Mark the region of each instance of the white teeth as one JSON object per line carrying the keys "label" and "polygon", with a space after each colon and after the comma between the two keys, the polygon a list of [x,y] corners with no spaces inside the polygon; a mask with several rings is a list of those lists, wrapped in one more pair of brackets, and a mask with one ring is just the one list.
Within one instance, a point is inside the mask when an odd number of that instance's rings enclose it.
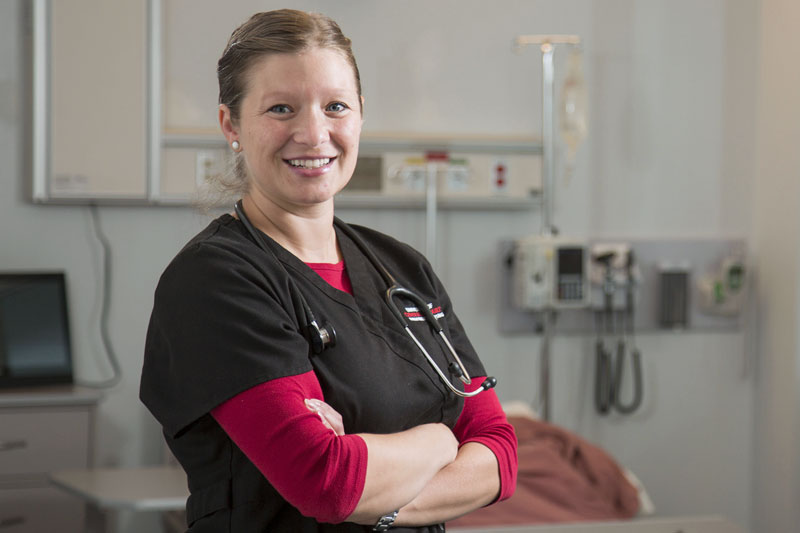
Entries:
{"label": "white teeth", "polygon": [[293,160],[289,160],[290,165],[296,167],[300,167],[310,169],[319,168],[328,164],[332,160],[329,158],[325,158],[321,159],[315,159]]}

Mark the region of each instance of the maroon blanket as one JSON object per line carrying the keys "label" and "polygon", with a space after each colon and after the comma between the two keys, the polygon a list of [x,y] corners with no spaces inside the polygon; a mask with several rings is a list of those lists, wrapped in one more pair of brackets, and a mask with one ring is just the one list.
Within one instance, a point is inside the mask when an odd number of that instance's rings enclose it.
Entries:
{"label": "maroon blanket", "polygon": [[518,440],[519,469],[516,490],[512,498],[478,510],[449,523],[448,526],[472,527],[502,525],[628,519],[637,513],[639,504],[636,488],[628,482],[619,466],[604,450],[557,426],[528,418],[511,416],[507,419],[514,426]]}

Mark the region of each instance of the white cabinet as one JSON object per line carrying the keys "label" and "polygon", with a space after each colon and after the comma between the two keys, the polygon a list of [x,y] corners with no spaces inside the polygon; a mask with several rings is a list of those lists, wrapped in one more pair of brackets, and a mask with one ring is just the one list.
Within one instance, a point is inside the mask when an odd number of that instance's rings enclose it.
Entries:
{"label": "white cabinet", "polygon": [[0,491],[0,530],[4,533],[32,533],[55,532],[76,533],[84,531],[84,507],[78,500],[54,488],[44,487],[37,488],[5,488]]}
{"label": "white cabinet", "polygon": [[44,531],[57,531],[61,533],[78,533],[84,531],[85,515],[83,502],[50,486],[46,475],[52,470],[89,467],[95,408],[100,398],[99,393],[71,387],[55,387],[50,388],[0,391],[0,533],[40,533]]}

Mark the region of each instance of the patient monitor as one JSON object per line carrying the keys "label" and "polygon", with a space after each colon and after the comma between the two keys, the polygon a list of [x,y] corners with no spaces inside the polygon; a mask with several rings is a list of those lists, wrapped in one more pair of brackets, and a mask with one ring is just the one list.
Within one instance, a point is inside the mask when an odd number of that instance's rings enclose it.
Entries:
{"label": "patient monitor", "polygon": [[544,236],[531,236],[518,240],[515,244],[512,256],[513,266],[512,282],[513,290],[512,300],[515,307],[520,310],[535,311],[550,309],[579,308],[588,306],[590,293],[588,280],[589,258],[586,241],[546,235]]}

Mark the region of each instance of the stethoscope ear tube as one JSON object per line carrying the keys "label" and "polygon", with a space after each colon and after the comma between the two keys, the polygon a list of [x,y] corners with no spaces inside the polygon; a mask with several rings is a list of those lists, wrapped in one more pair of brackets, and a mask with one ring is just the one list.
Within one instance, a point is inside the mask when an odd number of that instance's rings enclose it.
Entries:
{"label": "stethoscope ear tube", "polygon": [[[403,328],[417,346],[428,362],[437,374],[444,385],[454,394],[461,397],[466,398],[472,397],[495,386],[497,381],[495,377],[487,377],[479,388],[471,392],[465,392],[456,388],[444,374],[425,348],[407,325]],[[454,351],[451,351],[451,355],[458,358]],[[459,378],[466,383],[465,377]],[[467,374],[465,368],[463,373]]]}
{"label": "stethoscope ear tube", "polygon": [[[443,328],[426,303],[420,296],[405,288],[394,285],[386,290],[386,299],[390,309],[436,371],[450,390],[459,395],[466,394],[453,387],[449,379],[445,378],[439,367],[411,331],[407,320],[394,301],[394,296],[401,296],[410,300],[416,305],[418,310],[430,327],[440,338],[448,350],[453,360],[448,366],[449,371],[457,376],[464,384],[471,384],[471,378],[459,356],[444,332]],[[478,389],[478,392],[487,389]]]}

